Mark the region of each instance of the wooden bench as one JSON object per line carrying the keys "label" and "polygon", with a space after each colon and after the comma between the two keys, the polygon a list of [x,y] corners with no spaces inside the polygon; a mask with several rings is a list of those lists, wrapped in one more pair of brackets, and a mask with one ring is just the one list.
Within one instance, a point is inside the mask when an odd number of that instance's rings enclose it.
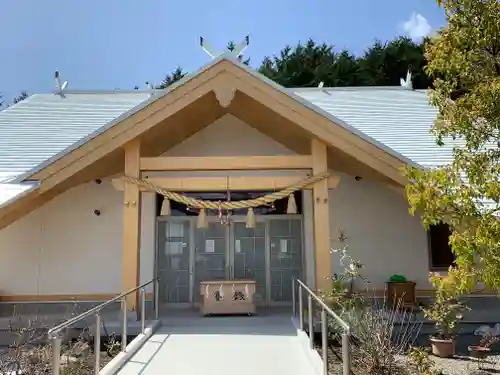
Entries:
{"label": "wooden bench", "polygon": [[255,281],[251,280],[215,280],[213,281],[204,281],[200,283],[200,291],[201,297],[200,312],[204,315],[231,314],[246,314],[251,315],[256,312],[254,297],[256,288]]}

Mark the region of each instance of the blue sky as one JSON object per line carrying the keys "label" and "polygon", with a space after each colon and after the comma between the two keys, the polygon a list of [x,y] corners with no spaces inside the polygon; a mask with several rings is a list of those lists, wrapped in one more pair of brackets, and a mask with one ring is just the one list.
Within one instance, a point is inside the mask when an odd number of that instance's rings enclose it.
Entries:
{"label": "blue sky", "polygon": [[312,38],[317,41],[336,45],[337,49],[347,48],[358,55],[377,38],[386,41],[398,35],[410,35],[416,38],[443,26],[445,22],[442,10],[437,7],[434,0],[343,0],[263,0],[245,1],[213,0],[209,2],[197,0],[170,1],[162,0],[91,0],[79,1],[57,0],[0,0],[0,92],[9,99],[23,89],[30,93],[51,91],[54,87],[53,72],[59,69],[63,80],[69,81],[68,89],[132,89],[136,84],[145,88],[145,81],[159,82],[165,74],[180,66],[186,71],[195,70],[210,60],[198,45],[199,36],[203,36],[215,47],[222,47],[231,39],[237,42],[250,33],[251,43],[245,54],[252,58],[251,65],[258,65],[264,56],[278,53],[283,46]]}

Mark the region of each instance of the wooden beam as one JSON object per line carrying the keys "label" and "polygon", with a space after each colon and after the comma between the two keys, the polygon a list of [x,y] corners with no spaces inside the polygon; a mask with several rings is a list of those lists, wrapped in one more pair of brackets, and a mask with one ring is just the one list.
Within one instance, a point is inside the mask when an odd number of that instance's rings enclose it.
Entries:
{"label": "wooden beam", "polygon": [[[31,176],[30,179],[35,180],[44,180],[53,174],[65,168],[78,161],[89,153],[98,150],[103,147],[109,150],[110,146],[110,140],[119,139],[121,140],[123,135],[131,130],[138,125],[147,125],[156,124],[183,108],[189,103],[213,90],[212,80],[226,69],[223,64],[217,63],[208,69],[204,70],[203,74],[199,74],[186,81],[181,85],[169,91],[168,95],[162,96],[160,100],[155,100],[140,110],[120,122],[120,126],[112,126],[98,136],[91,139],[66,155]],[[137,136],[136,131],[124,138],[125,142],[119,142],[119,146],[113,144],[114,150],[122,147],[126,142],[130,141]]]}
{"label": "wooden beam", "polygon": [[332,120],[314,110],[306,109],[301,102],[278,90],[269,90],[265,82],[261,80],[256,80],[244,70],[234,65],[227,68],[228,72],[235,75],[240,81],[238,91],[265,105],[279,115],[301,126],[313,135],[339,150],[348,154],[375,170],[379,171],[397,183],[405,185],[407,180],[400,169],[405,166],[406,162],[389,153],[385,150],[342,126],[332,123]]}
{"label": "wooden beam", "polygon": [[[298,176],[244,176],[222,177],[180,177],[158,178],[149,178],[148,181],[157,186],[173,191],[183,192],[198,191],[227,191],[227,189],[234,191],[255,190],[253,191],[266,190],[276,190],[283,189],[298,182],[306,177],[306,174]],[[340,180],[340,176],[335,174],[327,178],[328,188],[335,188],[338,184]],[[119,191],[123,191],[125,183],[122,178],[116,178],[112,180],[114,188]],[[146,191],[146,189],[141,188],[140,191]],[[308,185],[307,190],[313,187]]]}
{"label": "wooden beam", "polygon": [[[124,190],[123,229],[123,249],[122,272],[122,291],[124,292],[134,288],[140,284],[140,235],[141,213],[141,194],[138,186],[131,183],[124,183]],[[125,144],[125,174],[138,178],[140,177],[140,143],[137,139]],[[127,308],[134,311],[138,302],[139,293],[135,293],[127,297]]]}
{"label": "wooden beam", "polygon": [[[315,248],[316,280],[316,290],[326,291],[331,287],[332,263],[330,249],[330,231],[329,208],[328,180],[320,180],[313,185],[313,202],[314,212],[313,216]],[[311,146],[313,161],[313,174],[319,174],[328,170],[327,161],[327,144],[316,138],[312,138]]]}
{"label": "wooden beam", "polygon": [[312,169],[312,157],[308,155],[291,155],[293,156],[284,155],[282,156],[248,156],[208,157],[143,157],[140,161],[140,168],[144,171],[203,171],[226,170],[281,170]]}

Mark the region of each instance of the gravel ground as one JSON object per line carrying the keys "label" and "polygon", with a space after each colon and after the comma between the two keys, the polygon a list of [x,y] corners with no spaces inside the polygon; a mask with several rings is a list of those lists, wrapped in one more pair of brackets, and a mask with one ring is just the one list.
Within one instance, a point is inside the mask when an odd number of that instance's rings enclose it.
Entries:
{"label": "gravel ground", "polygon": [[[441,358],[433,356],[431,357],[434,361],[437,369],[441,370],[443,375],[471,375],[476,373],[481,374],[500,374],[500,355],[492,355],[487,359],[479,362],[466,356],[457,356],[454,358]],[[398,356],[397,360],[401,361],[401,363],[406,363],[406,356]]]}
{"label": "gravel ground", "polygon": [[[342,375],[342,363],[341,361],[335,354],[332,350],[332,347],[328,352],[329,374],[332,375]],[[316,349],[320,356],[322,356],[322,350],[321,346],[316,346]]]}
{"label": "gravel ground", "polygon": [[[436,369],[441,370],[443,375],[461,375],[500,374],[500,350],[498,350],[498,345],[495,345],[493,352],[487,359],[479,361],[468,356],[467,346],[472,344],[473,337],[461,337],[457,346],[457,355],[453,358],[442,358],[431,356],[435,364]],[[341,353],[340,348],[330,347],[328,355],[329,369],[330,375],[342,375],[342,363],[339,357]],[[407,355],[396,356],[396,361],[405,367],[407,360]],[[351,369],[355,375],[366,375],[359,371],[355,368]],[[321,346],[317,344],[316,349],[321,357],[322,353]]]}

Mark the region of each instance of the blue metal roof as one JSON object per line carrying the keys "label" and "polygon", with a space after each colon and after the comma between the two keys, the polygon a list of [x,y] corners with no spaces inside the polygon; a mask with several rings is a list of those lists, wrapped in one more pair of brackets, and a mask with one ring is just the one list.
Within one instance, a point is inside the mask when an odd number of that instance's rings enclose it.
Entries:
{"label": "blue metal roof", "polygon": [[156,90],[155,95],[142,91],[78,92],[66,91],[64,97],[54,94],[42,94],[34,95],[0,113],[0,204],[6,201],[1,194],[5,191],[4,197],[14,198],[16,190],[20,194],[26,191],[25,185],[5,186],[2,182],[19,182],[137,111],[224,59],[229,60],[251,74],[302,103],[306,106],[369,142],[374,144],[406,162],[428,167],[449,163],[452,159],[452,143],[439,147],[430,131],[437,114],[435,109],[429,105],[425,91],[416,90],[412,91],[396,87],[375,87],[286,89],[228,55],[223,55],[208,63],[198,71],[187,76],[165,90]]}
{"label": "blue metal roof", "polygon": [[351,126],[421,166],[426,167],[434,167],[445,164],[449,164],[452,160],[452,151],[457,142],[447,141],[445,146],[438,146],[434,135],[429,133],[437,115],[437,110],[429,105],[426,90],[407,90],[400,87],[352,87],[350,88],[334,88],[292,89],[294,93],[309,101],[320,108],[334,115]]}
{"label": "blue metal roof", "polygon": [[0,181],[21,175],[45,162],[70,146],[149,98],[149,93],[141,92],[129,92],[83,93],[66,93],[64,98],[58,95],[50,94],[36,94],[0,112]]}

